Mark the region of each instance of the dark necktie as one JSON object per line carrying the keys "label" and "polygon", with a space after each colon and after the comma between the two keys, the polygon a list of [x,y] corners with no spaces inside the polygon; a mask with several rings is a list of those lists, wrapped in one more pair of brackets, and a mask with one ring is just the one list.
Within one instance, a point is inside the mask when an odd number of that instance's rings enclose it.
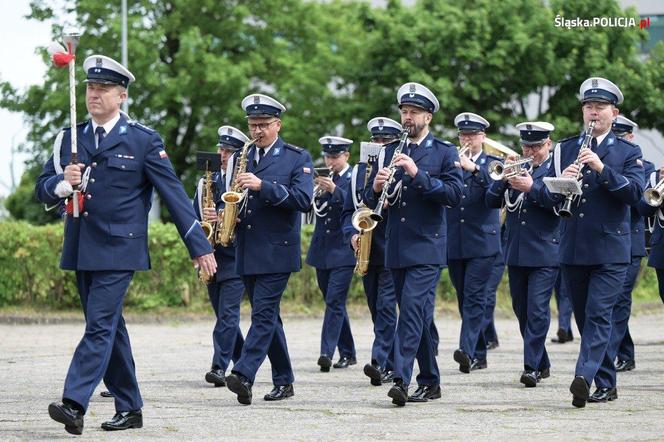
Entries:
{"label": "dark necktie", "polygon": [[98,126],[95,130],[95,132],[97,139],[97,148],[98,148],[104,138],[106,133],[104,128],[102,126]]}
{"label": "dark necktie", "polygon": [[594,137],[593,136],[591,143],[591,149],[593,152],[596,151],[598,145],[597,143],[597,139]]}
{"label": "dark necktie", "polygon": [[336,172],[334,173],[332,178],[333,182],[334,183],[336,184],[339,178],[339,176]]}
{"label": "dark necktie", "polygon": [[265,153],[265,149],[261,148],[257,148],[258,155],[256,163],[258,165],[262,159]]}
{"label": "dark necktie", "polygon": [[406,153],[406,155],[408,155],[410,156],[414,150],[418,147],[418,144],[414,143],[409,143],[408,146]]}

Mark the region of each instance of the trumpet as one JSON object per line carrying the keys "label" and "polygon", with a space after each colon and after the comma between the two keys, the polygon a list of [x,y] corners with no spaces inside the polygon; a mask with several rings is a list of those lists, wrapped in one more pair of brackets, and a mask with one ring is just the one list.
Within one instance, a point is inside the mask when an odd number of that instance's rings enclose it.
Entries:
{"label": "trumpet", "polygon": [[664,178],[662,178],[655,186],[649,189],[645,190],[644,194],[644,198],[647,204],[653,207],[660,207],[664,201]]}
{"label": "trumpet", "polygon": [[534,157],[519,157],[514,161],[503,164],[502,162],[498,160],[494,161],[489,164],[489,173],[491,178],[497,181],[512,178],[520,175],[528,171],[522,166],[530,163],[531,168]]}
{"label": "trumpet", "polygon": [[388,167],[390,174],[384,185],[376,206],[372,213],[370,214],[370,218],[375,221],[379,222],[383,220],[382,214],[383,207],[388,195],[389,188],[394,181],[397,167],[394,163],[396,156],[402,153],[404,147],[405,147],[409,133],[409,129],[405,129],[401,134],[399,141],[399,145],[395,148],[391,161]]}
{"label": "trumpet", "polygon": [[[592,132],[596,124],[596,120],[591,120],[588,125],[584,134],[584,138],[576,159],[573,164],[579,166],[576,176],[577,181],[581,178],[582,174],[581,170],[583,168],[580,162],[580,157],[584,149],[589,148],[592,140]],[[568,218],[572,216],[571,208],[572,202],[574,198],[574,194],[569,193],[566,197],[565,201],[563,205],[559,211],[559,216],[564,218]]]}
{"label": "trumpet", "polygon": [[[331,167],[319,167],[314,169],[316,177],[329,177],[333,172]],[[325,191],[319,184],[315,184],[313,191],[313,200],[323,195]]]}
{"label": "trumpet", "polygon": [[459,157],[464,156],[462,155],[467,155],[470,150],[470,143],[467,143],[462,146],[460,146],[457,148]]}

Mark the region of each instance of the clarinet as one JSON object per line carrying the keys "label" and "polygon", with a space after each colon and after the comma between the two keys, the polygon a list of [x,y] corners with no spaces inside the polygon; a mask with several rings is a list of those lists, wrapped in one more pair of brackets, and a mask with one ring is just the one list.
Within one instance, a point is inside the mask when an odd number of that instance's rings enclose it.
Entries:
{"label": "clarinet", "polygon": [[[595,120],[591,120],[584,134],[584,139],[576,159],[573,164],[579,166],[576,176],[577,182],[582,176],[582,170],[583,168],[580,162],[580,157],[583,150],[589,148],[592,138],[592,132],[595,126],[596,122]],[[570,193],[566,195],[566,199],[562,207],[559,212],[559,216],[564,218],[568,218],[572,216],[571,207],[575,195]]]}
{"label": "clarinet", "polygon": [[394,164],[396,156],[402,152],[406,144],[409,133],[409,129],[405,129],[400,135],[399,144],[396,148],[392,157],[392,159],[388,167],[390,174],[384,185],[383,189],[376,206],[370,216],[372,220],[379,222],[383,220],[381,213],[388,194],[389,187],[394,183],[397,166]]}

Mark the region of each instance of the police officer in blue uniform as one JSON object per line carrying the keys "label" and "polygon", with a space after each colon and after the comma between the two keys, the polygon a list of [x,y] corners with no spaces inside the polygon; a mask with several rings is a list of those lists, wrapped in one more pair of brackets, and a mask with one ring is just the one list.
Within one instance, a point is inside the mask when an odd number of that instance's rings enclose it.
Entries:
{"label": "police officer in blue uniform", "polygon": [[48,205],[57,206],[80,184],[84,197],[79,202],[79,214],[72,210],[72,202],[68,201],[60,268],[76,271],[77,284],[86,322],[85,332],[74,353],[65,382],[62,403],[49,404],[49,416],[64,425],[70,434],[82,434],[85,414],[93,391],[102,379],[115,399],[116,416],[102,425],[103,430],[120,430],[142,427],[142,400],[138,386],[128,333],[122,314],[123,301],[134,272],[151,268],[148,251],[147,224],[152,192],[156,188],[167,207],[192,259],[206,271],[214,273],[216,266],[212,250],[197,220],[188,198],[170,163],[161,138],[155,131],[130,120],[120,112],[120,106],[127,98],[127,87],[135,77],[118,62],[102,55],[94,55],[85,59],[84,68],[87,72],[86,107],[92,119],[77,125],[78,164],[71,164],[71,131],[66,129],[56,140],[54,154],[45,165],[35,187],[37,199]]}
{"label": "police officer in blue uniform", "polygon": [[[453,144],[435,138],[428,128],[434,114],[439,108],[439,102],[430,90],[418,83],[406,83],[398,89],[397,97],[401,114],[401,123],[409,132],[409,138],[402,152],[394,155],[399,143],[393,143],[386,147],[384,160],[378,162],[382,168],[372,173],[373,186],[365,191],[364,197],[368,207],[375,208],[391,175],[390,165],[396,167],[394,184],[385,189],[392,197],[388,209],[385,266],[391,269],[400,310],[394,347],[394,384],[388,394],[394,404],[404,406],[407,401],[424,402],[441,397],[440,378],[427,319],[433,315],[427,311],[431,291],[446,260],[446,233],[445,206],[456,206],[460,202],[462,183],[460,172],[456,166],[458,155]],[[419,364],[418,388],[412,396],[407,395],[415,358],[418,352],[422,353]]]}
{"label": "police officer in blue uniform", "polygon": [[344,203],[349,191],[351,178],[351,169],[348,162],[352,140],[334,136],[324,136],[319,139],[323,152],[325,163],[331,173],[330,177],[315,177],[316,190],[313,204],[316,215],[315,228],[306,259],[306,263],[316,268],[317,281],[326,305],[321,335],[320,357],[317,362],[322,372],[329,372],[336,346],[339,346],[340,360],[334,364],[334,368],[345,368],[356,363],[355,348],[346,307],[346,302],[353,274],[355,260],[352,250],[344,240],[341,225],[341,215]]}
{"label": "police officer in blue uniform", "polygon": [[[231,361],[235,362],[239,359],[244,341],[239,324],[240,320],[240,307],[242,296],[245,290],[243,282],[235,271],[235,248],[233,244],[225,247],[220,244],[214,244],[215,256],[217,263],[217,271],[207,287],[209,298],[216,316],[216,321],[212,335],[213,341],[213,355],[211,369],[205,376],[205,380],[216,387],[225,386],[225,373]],[[229,158],[249,141],[248,137],[241,131],[231,126],[221,126],[218,130],[219,140],[217,146],[221,161],[220,170],[212,173],[214,207],[205,208],[202,201],[204,178],[200,178],[194,200],[194,208],[199,219],[203,219],[212,225],[218,221],[218,212],[222,210],[224,206],[221,196],[232,184],[226,180],[227,174],[226,170]]]}
{"label": "police officer in blue uniform", "polygon": [[[645,218],[638,213],[637,206],[631,206],[631,250],[632,260],[628,268],[623,289],[614,308],[613,317],[613,326],[609,346],[607,350],[609,357],[616,358],[616,372],[632,371],[635,367],[634,344],[629,329],[628,322],[631,314],[632,292],[639,274],[642,259],[646,254],[645,232],[646,228]],[[616,136],[632,142],[634,138],[634,129],[638,128],[638,124],[619,114],[611,127]],[[653,163],[643,159],[644,173],[644,179],[646,183],[655,169]]]}
{"label": "police officer in blue uniform", "polygon": [[[574,407],[584,407],[587,401],[602,402],[617,399],[617,393],[614,361],[608,359],[606,352],[612,328],[612,311],[623,286],[627,269],[631,260],[630,207],[638,202],[642,195],[644,182],[640,147],[617,137],[611,130],[612,123],[619,112],[616,106],[623,102],[622,92],[615,84],[601,77],[592,77],[583,82],[580,89],[584,125],[595,121],[590,148],[579,151],[585,135],[563,139],[554,149],[554,167],[549,169],[549,177],[562,176],[568,178],[582,177],[581,188],[583,193],[575,198],[571,207],[571,216],[561,222],[560,261],[563,281],[572,297],[575,318],[581,334],[580,350],[575,371],[575,378],[570,387]],[[566,196],[548,191],[554,201],[563,202]],[[590,387],[594,378],[597,389],[590,397]]]}
{"label": "police officer in blue uniform", "polygon": [[551,338],[551,342],[561,344],[573,341],[574,339],[571,326],[571,320],[573,309],[570,295],[567,290],[567,288],[562,282],[562,273],[559,271],[554,287],[555,299],[558,311],[558,327],[556,337]]}
{"label": "police officer in blue uniform", "polygon": [[[279,313],[280,301],[291,273],[301,270],[300,240],[301,213],[308,211],[312,200],[313,186],[311,156],[303,149],[284,142],[278,135],[282,125],[280,117],[285,107],[274,98],[261,94],[253,94],[243,98],[242,107],[246,111],[251,138],[257,140],[248,152],[247,170],[236,178],[238,185],[247,190],[245,206],[239,213],[240,221],[235,228],[236,242],[236,271],[243,279],[252,306],[251,325],[246,337],[241,356],[226,379],[229,390],[236,394],[239,403],[249,405],[252,401],[252,387],[257,371],[267,355],[272,365],[272,377],[275,388],[263,398],[268,401],[280,400],[293,396],[293,374],[282,323]],[[237,153],[227,168],[234,171],[233,164],[239,158]]]}
{"label": "police officer in blue uniform", "polygon": [[466,373],[487,367],[487,348],[484,333],[489,278],[497,256],[501,251],[501,242],[500,209],[486,207],[485,194],[492,181],[489,176],[488,165],[493,161],[501,160],[483,152],[482,148],[489,122],[479,115],[465,111],[455,117],[454,124],[458,128],[461,147],[467,147],[467,153],[460,156],[459,167],[463,175],[463,192],[460,205],[447,210],[447,246],[449,275],[457,293],[458,304],[462,320],[459,349],[454,352],[454,359],[459,365],[459,371]]}
{"label": "police officer in blue uniform", "polygon": [[[645,195],[638,203],[637,208],[640,214],[645,217],[654,217],[653,229],[649,244],[650,248],[648,259],[648,266],[654,268],[657,276],[659,293],[663,303],[664,301],[664,213],[662,210],[662,203],[658,200],[647,200]],[[661,182],[664,177],[664,166],[648,175],[646,192],[652,192],[655,187],[661,187]]]}
{"label": "police officer in blue uniform", "polygon": [[[487,286],[487,303],[484,316],[484,323],[483,332],[486,344],[487,350],[492,350],[499,347],[499,341],[495,325],[494,316],[497,297],[497,291],[503,276],[505,268],[505,259],[503,252],[506,238],[504,225],[501,221],[501,252],[496,255],[489,280]],[[502,213],[500,216],[502,221]]]}
{"label": "police officer in blue uniform", "polygon": [[[368,305],[373,323],[374,338],[371,354],[371,361],[365,365],[363,371],[370,379],[371,384],[377,386],[392,380],[393,372],[393,346],[397,320],[395,291],[391,272],[385,265],[385,242],[386,222],[377,223],[371,234],[371,247],[367,272],[362,278]],[[368,122],[367,127],[371,134],[371,143],[362,143],[359,162],[353,167],[350,190],[344,201],[344,207],[342,215],[342,227],[346,243],[351,245],[356,251],[359,233],[353,226],[351,221],[353,213],[361,207],[364,207],[363,194],[366,188],[370,186],[369,176],[376,167],[382,149],[380,145],[387,144],[398,138],[403,129],[399,123],[386,117],[375,117]],[[383,212],[386,217],[388,212]]]}
{"label": "police officer in blue uniform", "polygon": [[533,157],[530,169],[524,166],[509,166],[509,161],[517,159],[509,156],[503,170],[509,174],[516,167],[520,175],[494,181],[486,194],[487,206],[497,208],[504,204],[507,211],[506,224],[506,244],[504,252],[508,272],[512,304],[524,342],[524,368],[519,381],[527,387],[536,387],[540,379],[549,377],[550,363],[545,346],[546,338],[550,323],[550,299],[558,272],[559,240],[559,218],[553,209],[554,205],[546,195],[543,180],[551,164],[550,152],[551,144],[550,134],[555,127],[545,122],[526,122],[515,125],[520,134],[524,157]]}

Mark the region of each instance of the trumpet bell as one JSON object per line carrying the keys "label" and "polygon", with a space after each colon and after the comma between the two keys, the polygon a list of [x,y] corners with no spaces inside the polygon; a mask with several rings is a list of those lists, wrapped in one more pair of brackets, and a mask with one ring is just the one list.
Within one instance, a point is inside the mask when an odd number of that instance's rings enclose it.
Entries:
{"label": "trumpet bell", "polygon": [[502,180],[504,176],[504,168],[503,164],[499,161],[493,161],[489,166],[489,171],[490,177],[494,180]]}
{"label": "trumpet bell", "polygon": [[373,215],[375,215],[371,209],[365,208],[360,208],[355,211],[352,216],[351,221],[352,224],[355,229],[362,233],[372,231],[377,225],[379,221],[375,219]]}
{"label": "trumpet bell", "polygon": [[653,207],[657,207],[661,206],[664,201],[664,194],[654,188],[649,188],[644,193],[644,199],[649,205]]}
{"label": "trumpet bell", "polygon": [[222,201],[226,204],[235,204],[239,203],[242,199],[243,198],[243,194],[238,192],[228,191],[223,193],[221,197]]}

